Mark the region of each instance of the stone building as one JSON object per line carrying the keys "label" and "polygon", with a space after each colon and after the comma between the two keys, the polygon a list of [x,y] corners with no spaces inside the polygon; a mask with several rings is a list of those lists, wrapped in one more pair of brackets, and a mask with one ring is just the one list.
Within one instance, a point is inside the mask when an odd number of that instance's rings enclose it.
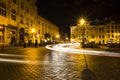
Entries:
{"label": "stone building", "polygon": [[[120,43],[120,24],[115,22],[116,21],[103,22],[105,21],[101,22],[94,22],[94,24],[90,23],[89,26],[86,27],[85,30],[86,33],[84,34],[85,38],[84,36],[86,43],[88,43],[93,42],[101,44],[114,43],[118,43],[116,44]],[[78,28],[80,27],[78,26],[71,26],[71,41],[74,42],[81,42],[82,40],[81,39],[82,37],[81,32],[84,32]]]}
{"label": "stone building", "polygon": [[[49,20],[42,18],[44,19],[38,18],[40,17],[37,13],[37,8],[35,4],[38,1],[36,0],[0,0],[0,44],[9,45],[11,43],[13,45],[23,45],[25,41],[32,40],[32,42],[35,42],[36,38],[40,36],[40,37],[43,35],[38,33],[42,31],[48,31],[45,29],[48,29],[44,27],[39,24],[39,21],[43,24],[41,25],[45,24],[43,25],[49,24],[47,23],[45,22],[49,22],[50,26],[51,26],[51,29],[47,30],[51,32],[51,33],[54,32],[49,30],[54,30],[59,31],[57,27],[56,29],[57,26],[56,25],[54,29],[54,24],[50,22],[49,21]],[[34,33],[30,30],[35,29],[36,32]]]}

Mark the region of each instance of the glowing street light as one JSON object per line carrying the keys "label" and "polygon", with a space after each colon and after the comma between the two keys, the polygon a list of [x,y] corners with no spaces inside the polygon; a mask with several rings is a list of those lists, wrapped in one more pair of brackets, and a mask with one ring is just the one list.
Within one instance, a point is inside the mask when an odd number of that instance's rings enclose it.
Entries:
{"label": "glowing street light", "polygon": [[80,21],[80,25],[84,25],[85,23],[85,19],[81,18]]}
{"label": "glowing street light", "polygon": [[32,41],[33,45],[35,42],[35,28],[33,28],[31,29],[32,35],[32,39],[33,43]]}
{"label": "glowing street light", "polygon": [[57,35],[56,34],[56,38],[59,38],[61,36]]}
{"label": "glowing street light", "polygon": [[33,34],[35,31],[35,29],[33,27],[31,31],[32,31]]}

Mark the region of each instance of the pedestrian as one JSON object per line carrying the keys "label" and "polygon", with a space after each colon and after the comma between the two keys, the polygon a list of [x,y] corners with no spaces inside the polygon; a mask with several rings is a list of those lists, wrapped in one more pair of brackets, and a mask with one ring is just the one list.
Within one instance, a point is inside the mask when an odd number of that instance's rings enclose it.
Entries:
{"label": "pedestrian", "polygon": [[38,43],[36,38],[35,43],[35,47],[37,47]]}

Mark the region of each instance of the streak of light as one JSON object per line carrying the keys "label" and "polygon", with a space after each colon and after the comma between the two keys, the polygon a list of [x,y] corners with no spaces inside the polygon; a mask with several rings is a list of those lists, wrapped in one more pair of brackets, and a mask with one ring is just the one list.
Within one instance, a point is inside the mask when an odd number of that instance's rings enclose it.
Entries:
{"label": "streak of light", "polygon": [[48,64],[57,65],[62,65],[63,63],[64,62],[59,62],[55,61],[51,62],[52,61],[43,61],[35,60],[37,61],[26,60],[22,60],[14,59],[0,58],[0,62],[13,63],[25,64],[32,65],[50,65]]}
{"label": "streak of light", "polygon": [[[106,51],[102,51],[88,50],[83,49],[85,50],[82,49],[78,49],[72,48],[67,47],[67,48],[63,46],[68,46],[68,43],[67,45],[65,44],[61,44],[63,45],[60,44],[58,45],[47,45],[46,48],[52,50],[63,52],[71,53],[80,54],[87,54],[92,55],[105,56],[118,57],[120,57],[120,53],[110,52]],[[69,46],[70,46],[70,45],[69,44]]]}
{"label": "streak of light", "polygon": [[25,57],[25,55],[19,55],[11,54],[7,54],[1,53],[0,56],[4,56],[11,57]]}

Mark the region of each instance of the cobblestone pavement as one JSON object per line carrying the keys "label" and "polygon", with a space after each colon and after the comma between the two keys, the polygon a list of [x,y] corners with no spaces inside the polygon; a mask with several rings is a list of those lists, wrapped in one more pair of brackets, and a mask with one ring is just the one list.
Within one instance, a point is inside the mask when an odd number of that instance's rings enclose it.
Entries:
{"label": "cobblestone pavement", "polygon": [[[43,47],[39,47],[41,48],[13,48],[7,49],[3,52],[1,52],[0,57],[0,80],[120,80],[120,58],[116,57],[109,57],[97,56],[85,55],[75,54],[71,54],[60,52],[52,51],[48,50]],[[85,60],[86,57],[86,62]]]}

